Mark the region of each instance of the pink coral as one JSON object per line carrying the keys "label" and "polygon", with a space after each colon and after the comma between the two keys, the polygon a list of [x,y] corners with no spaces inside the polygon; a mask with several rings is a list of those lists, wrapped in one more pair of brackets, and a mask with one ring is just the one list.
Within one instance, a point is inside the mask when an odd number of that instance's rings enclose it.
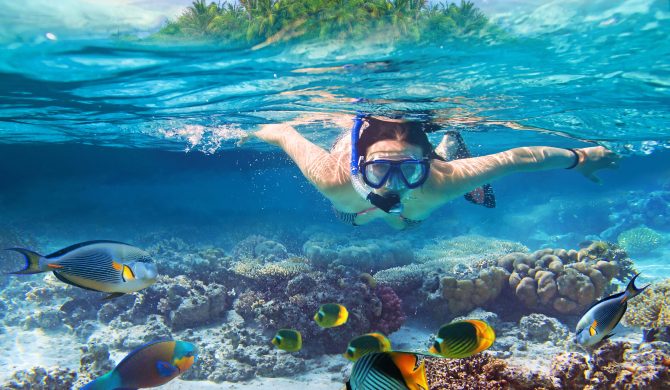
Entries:
{"label": "pink coral", "polygon": [[387,335],[394,332],[400,328],[406,319],[402,307],[402,301],[390,286],[379,286],[375,288],[375,293],[381,302],[381,314],[373,323],[373,327],[377,330]]}

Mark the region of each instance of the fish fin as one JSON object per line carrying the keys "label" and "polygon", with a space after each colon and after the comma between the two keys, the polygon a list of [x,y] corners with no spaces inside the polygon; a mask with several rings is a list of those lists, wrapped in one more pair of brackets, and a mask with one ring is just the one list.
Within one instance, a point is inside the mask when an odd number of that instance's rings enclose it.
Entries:
{"label": "fish fin", "polygon": [[53,271],[53,274],[61,281],[67,284],[84,289],[91,291],[95,291],[98,292],[100,291],[87,287],[83,286],[72,281],[68,279],[63,275],[56,271]]}
{"label": "fish fin", "polygon": [[127,293],[118,292],[114,292],[116,293],[112,293],[103,298],[103,300],[109,300],[120,297],[126,294]]}
{"label": "fish fin", "polygon": [[157,363],[156,361],[156,366],[158,374],[162,377],[169,377],[174,375],[174,373],[178,371],[178,368],[171,364],[165,361],[158,361]]}
{"label": "fish fin", "polygon": [[625,296],[626,297],[622,302],[625,302],[625,299],[630,299],[636,296],[641,293],[647,288],[651,285],[649,284],[641,288],[637,288],[634,283],[636,279],[640,274],[638,272],[630,281],[626,287]]}
{"label": "fish fin", "polygon": [[57,251],[44,257],[49,259],[61,256],[72,251],[89,245],[106,243],[113,244],[119,244],[131,246],[131,245],[121,242],[109,240],[91,240],[93,241],[88,241],[72,245]]}
{"label": "fish fin", "polygon": [[425,366],[425,359],[415,369],[411,374],[410,380],[412,385],[413,383],[417,388],[417,390],[428,390],[429,388],[427,382]]}
{"label": "fish fin", "polygon": [[40,266],[39,261],[43,256],[33,251],[23,248],[7,248],[6,250],[17,252],[24,256],[26,262],[24,268],[18,271],[8,273],[11,274],[19,274],[23,275],[40,273],[49,271],[48,269],[44,269]]}
{"label": "fish fin", "polygon": [[606,340],[616,335],[613,333],[611,333],[607,335],[602,338],[602,341]]}

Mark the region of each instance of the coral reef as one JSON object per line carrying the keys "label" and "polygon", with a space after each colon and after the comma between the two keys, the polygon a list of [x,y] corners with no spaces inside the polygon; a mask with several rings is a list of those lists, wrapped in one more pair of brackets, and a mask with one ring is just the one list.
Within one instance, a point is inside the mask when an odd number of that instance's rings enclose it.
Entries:
{"label": "coral reef", "polygon": [[557,355],[552,361],[551,366],[551,373],[555,380],[557,387],[568,390],[573,390],[582,389],[587,385],[588,381],[585,374],[589,367],[587,359],[583,354],[574,352],[568,352]]}
{"label": "coral reef", "polygon": [[330,236],[318,235],[309,239],[303,246],[303,253],[316,267],[321,268],[340,265],[353,267],[370,272],[386,269],[403,265],[411,264],[414,260],[414,252],[409,241],[401,240],[372,239],[352,241],[336,241]]}
{"label": "coral reef", "polygon": [[535,313],[522,317],[519,322],[519,329],[523,340],[543,343],[548,341],[555,345],[566,344],[569,338],[569,332],[568,328],[555,318],[548,317],[542,314]]}
{"label": "coral reef", "polygon": [[232,251],[232,258],[247,260],[254,259],[263,262],[273,262],[287,259],[289,256],[288,252],[285,246],[280,243],[268,239],[259,235],[251,235],[236,244]]}
{"label": "coral reef", "polygon": [[530,254],[522,253],[509,254],[498,259],[498,264],[510,273],[509,284],[518,300],[528,308],[550,313],[567,314],[575,314],[582,311],[595,300],[606,293],[613,278],[624,280],[633,273],[632,263],[625,253],[613,244],[601,242],[594,242],[580,251],[559,249],[543,249]]}
{"label": "coral reef", "polygon": [[510,274],[500,267],[491,267],[481,270],[477,278],[470,280],[458,280],[454,277],[445,277],[440,280],[440,285],[439,290],[441,294],[441,298],[449,303],[449,310],[453,315],[464,313],[493,300],[499,296]]}
{"label": "coral reef", "polygon": [[228,381],[233,382],[238,382],[252,379],[256,376],[273,377],[294,375],[305,370],[305,361],[297,354],[292,354],[276,349],[269,341],[272,336],[265,336],[255,329],[246,327],[241,318],[229,318],[223,326],[199,331],[187,331],[182,337],[200,346],[199,355],[199,363],[190,369],[182,378],[188,380],[208,380],[216,382]]}
{"label": "coral reef", "polygon": [[136,325],[145,323],[150,315],[157,315],[162,318],[159,322],[163,322],[173,331],[207,325],[223,318],[225,311],[231,307],[231,301],[228,290],[222,285],[217,283],[207,283],[181,275],[176,277],[159,276],[156,283],[132,296],[120,298],[105,304],[97,314],[101,321],[110,320],[116,316],[121,321]]}
{"label": "coral reef", "polygon": [[379,286],[375,288],[375,293],[381,302],[381,307],[377,306],[378,311],[374,313],[375,317],[372,322],[372,328],[377,330],[387,335],[392,333],[399,329],[406,319],[402,307],[402,301],[390,287],[386,286]]}
{"label": "coral reef", "polygon": [[109,349],[106,344],[98,343],[89,343],[89,344],[81,347],[82,355],[80,361],[80,367],[76,382],[74,383],[73,388],[80,388],[91,381],[105,374],[114,368],[115,366],[114,362],[110,359]]}
{"label": "coral reef", "polygon": [[644,292],[628,302],[628,308],[626,313],[622,319],[622,324],[631,327],[639,327],[648,330],[653,330],[653,333],[666,333],[665,329],[660,328],[670,328],[670,279],[665,279],[646,288]]}
{"label": "coral reef", "polygon": [[426,371],[429,388],[433,390],[487,390],[520,389],[554,389],[552,379],[537,373],[527,371],[517,367],[512,367],[502,360],[493,358],[488,353],[482,353],[471,357],[463,359],[426,359]]}
{"label": "coral reef", "polygon": [[[357,274],[346,269],[332,268],[328,272],[314,271],[300,274],[289,280],[266,276],[265,280],[249,287],[239,294],[234,304],[235,311],[249,324],[257,323],[269,331],[289,327],[300,331],[305,341],[304,348],[306,355],[312,355],[325,353],[342,353],[350,339],[360,334],[377,330],[390,333],[398,329],[404,320],[400,299],[389,286],[372,288],[369,284],[362,281]],[[335,302],[345,305],[349,312],[349,318],[346,324],[333,329],[321,329],[311,317],[322,303]]]}
{"label": "coral reef", "polygon": [[641,255],[648,254],[659,248],[664,241],[664,237],[654,230],[645,226],[639,226],[620,233],[617,238],[617,244],[629,253],[636,255]]}
{"label": "coral reef", "polygon": [[73,370],[60,368],[53,368],[48,370],[42,367],[34,367],[30,369],[15,372],[10,380],[0,386],[1,389],[24,390],[59,390],[72,388],[78,375]]}
{"label": "coral reef", "polygon": [[634,347],[629,343],[615,342],[606,342],[591,353],[591,359],[587,362],[583,356],[575,353],[563,353],[555,357],[552,362],[552,374],[556,379],[557,383],[569,389],[580,389],[595,390],[616,388],[621,389],[653,389],[670,388],[670,374],[668,370],[668,365],[670,361],[670,344],[661,342],[640,345],[639,347]]}
{"label": "coral reef", "polygon": [[517,243],[478,236],[461,236],[448,240],[437,240],[430,242],[417,253],[417,263],[385,269],[375,273],[374,278],[379,284],[389,286],[402,296],[407,309],[411,307],[439,317],[441,321],[445,321],[444,314],[459,315],[492,301],[497,297],[505,286],[509,273],[500,267],[495,266],[497,258],[506,254],[528,249]]}

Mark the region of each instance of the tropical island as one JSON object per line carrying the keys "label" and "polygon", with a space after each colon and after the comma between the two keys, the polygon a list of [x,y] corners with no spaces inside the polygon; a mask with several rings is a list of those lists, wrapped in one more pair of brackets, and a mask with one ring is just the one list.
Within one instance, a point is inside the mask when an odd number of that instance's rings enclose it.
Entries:
{"label": "tropical island", "polygon": [[276,43],[300,39],[356,39],[378,34],[389,40],[416,41],[424,42],[457,37],[482,36],[496,29],[488,19],[472,2],[461,0],[461,4],[449,3],[430,3],[425,0],[241,0],[235,3],[229,2],[209,3],[205,0],[196,0],[176,19],[167,22],[154,37],[175,40],[207,40],[235,46],[251,46],[257,49]]}

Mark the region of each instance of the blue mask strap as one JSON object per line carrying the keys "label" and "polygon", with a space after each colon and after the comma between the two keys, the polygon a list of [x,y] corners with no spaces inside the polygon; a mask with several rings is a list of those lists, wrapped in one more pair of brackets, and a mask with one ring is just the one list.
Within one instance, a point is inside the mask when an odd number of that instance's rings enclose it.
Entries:
{"label": "blue mask strap", "polygon": [[363,123],[363,119],[370,115],[363,113],[358,113],[355,117],[351,132],[351,174],[355,176],[359,174],[359,155],[357,145],[360,135],[360,131]]}

